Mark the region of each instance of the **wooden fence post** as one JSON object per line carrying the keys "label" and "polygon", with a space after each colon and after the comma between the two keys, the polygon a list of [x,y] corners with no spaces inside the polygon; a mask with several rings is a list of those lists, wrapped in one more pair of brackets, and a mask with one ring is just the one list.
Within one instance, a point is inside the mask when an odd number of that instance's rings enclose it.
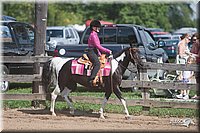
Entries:
{"label": "wooden fence post", "polygon": [[[140,75],[139,80],[142,81],[149,81],[148,74],[147,73],[147,69],[145,68],[140,69],[140,73],[139,71]],[[147,89],[143,88],[141,88],[142,94],[142,99],[145,99],[143,100],[147,99],[151,98],[150,97],[149,89],[145,88]],[[143,62],[146,62],[146,59],[142,59]]]}
{"label": "wooden fence post", "polygon": [[[47,13],[47,8],[48,6],[46,1],[42,1],[36,0],[35,7],[35,32],[34,49],[34,55],[37,56],[44,56],[45,54],[46,36],[46,31]],[[33,81],[32,93],[37,93],[44,94],[45,92],[41,84],[41,82],[35,81]],[[41,74],[41,64],[37,62],[35,62],[33,68],[33,73],[36,74]],[[32,104],[35,107],[39,106],[37,101],[33,101]]]}
{"label": "wooden fence post", "polygon": [[[139,71],[140,75],[139,79],[140,78],[139,80],[142,81],[149,81],[148,74],[147,73],[147,69],[145,68],[140,69],[140,73]],[[142,96],[142,100],[143,98],[144,102],[150,98],[150,96],[149,89],[147,88],[141,88]],[[149,112],[150,108],[149,106],[142,106],[143,108],[143,113],[147,114]],[[146,62],[146,61],[145,57],[143,60],[142,58],[142,62]]]}

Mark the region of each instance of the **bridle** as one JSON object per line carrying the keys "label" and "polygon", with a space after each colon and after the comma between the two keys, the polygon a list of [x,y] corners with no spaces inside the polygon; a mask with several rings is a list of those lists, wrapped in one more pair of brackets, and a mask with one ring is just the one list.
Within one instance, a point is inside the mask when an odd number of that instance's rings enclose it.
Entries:
{"label": "bridle", "polygon": [[[139,50],[136,48],[129,48],[129,51],[131,60],[134,60],[136,67],[137,65],[142,66],[138,64],[137,61],[136,62],[134,56],[132,52],[133,51],[137,52]],[[120,61],[116,60],[116,58],[114,58],[119,64],[122,68],[129,70],[131,73],[135,73],[136,72],[129,69],[129,68],[124,66],[120,63],[118,62]]]}

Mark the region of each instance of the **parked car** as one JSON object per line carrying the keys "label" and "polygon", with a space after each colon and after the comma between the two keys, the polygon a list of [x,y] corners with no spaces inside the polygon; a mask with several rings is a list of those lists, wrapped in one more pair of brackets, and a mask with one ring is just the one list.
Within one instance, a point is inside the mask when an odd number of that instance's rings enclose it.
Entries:
{"label": "parked car", "polygon": [[164,30],[160,28],[146,28],[147,30],[151,32],[151,34],[154,32],[164,32]]}
{"label": "parked car", "polygon": [[179,29],[178,29],[172,33],[174,34],[172,35],[182,35],[186,33],[190,34],[191,35],[192,35],[197,32],[197,28],[189,27],[183,27]]}
{"label": "parked car", "polygon": [[77,30],[70,26],[54,26],[50,27],[47,27],[47,32],[48,40],[47,44],[46,49],[48,55],[52,55],[54,50],[56,46],[56,45],[60,44],[58,45],[74,45],[72,44],[76,45],[79,44],[80,39]]}
{"label": "parked car", "polygon": [[155,34],[153,35],[155,39],[155,41],[168,39],[172,39],[172,35],[170,34]]}
{"label": "parked car", "polygon": [[145,28],[150,31],[153,36],[156,35],[164,35],[169,34],[169,32],[165,32],[164,29],[158,28]]}
{"label": "parked car", "polygon": [[163,40],[164,42],[165,43],[163,48],[166,52],[169,58],[176,58],[177,52],[177,46],[179,42],[179,39],[165,39]]}
{"label": "parked car", "polygon": [[16,18],[10,16],[2,15],[1,21],[17,21]]}

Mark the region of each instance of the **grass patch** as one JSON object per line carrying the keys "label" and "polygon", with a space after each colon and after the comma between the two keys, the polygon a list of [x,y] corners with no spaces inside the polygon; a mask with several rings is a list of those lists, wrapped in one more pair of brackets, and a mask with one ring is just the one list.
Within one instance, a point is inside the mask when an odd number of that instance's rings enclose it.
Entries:
{"label": "grass patch", "polygon": [[[199,116],[198,109],[185,109],[165,108],[150,108],[150,109],[147,115],[155,116],[168,117],[197,117]],[[31,101],[17,100],[4,100],[3,103],[3,107],[6,108],[30,108],[31,106]],[[95,104],[79,102],[74,102],[73,104],[76,110],[87,111],[91,111],[91,110],[96,112],[100,110],[101,104]],[[104,96],[104,92],[88,92],[90,91],[82,92],[76,92],[78,91],[70,93],[70,96],[84,96],[102,98],[102,100]],[[14,88],[5,93],[10,94],[18,94],[31,93],[32,91],[30,87],[26,88],[29,85],[26,85],[22,87],[18,86],[20,87]],[[116,113],[124,113],[124,109],[122,105],[119,105],[107,104],[105,108],[105,112]],[[134,92],[128,91],[124,91],[124,93],[122,88],[122,93],[126,100],[127,99],[140,99],[142,94],[138,91]],[[142,106],[128,106],[129,113],[132,115],[139,115],[143,114],[144,115]],[[65,102],[56,101],[55,109],[60,110],[64,110],[68,107]],[[46,101],[46,104],[47,108],[50,108],[50,101]],[[116,99],[117,97],[113,94],[112,93],[111,98],[112,99]]]}
{"label": "grass patch", "polygon": [[6,100],[8,101],[3,101],[3,108],[10,108],[12,109],[17,108],[30,108],[31,106],[31,101],[18,100],[14,101],[16,100]]}
{"label": "grass patch", "polygon": [[182,109],[166,108],[151,108],[149,112],[149,115],[155,116],[156,114],[156,116],[169,117],[198,117],[198,110],[194,109]]}

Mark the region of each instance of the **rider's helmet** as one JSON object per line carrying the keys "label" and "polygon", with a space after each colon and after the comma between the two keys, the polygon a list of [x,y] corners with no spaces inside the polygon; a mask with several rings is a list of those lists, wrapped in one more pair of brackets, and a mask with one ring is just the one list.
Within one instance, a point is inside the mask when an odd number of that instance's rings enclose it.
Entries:
{"label": "rider's helmet", "polygon": [[100,29],[101,25],[101,24],[99,20],[92,20],[90,24],[90,29],[92,29],[94,27],[99,27]]}

